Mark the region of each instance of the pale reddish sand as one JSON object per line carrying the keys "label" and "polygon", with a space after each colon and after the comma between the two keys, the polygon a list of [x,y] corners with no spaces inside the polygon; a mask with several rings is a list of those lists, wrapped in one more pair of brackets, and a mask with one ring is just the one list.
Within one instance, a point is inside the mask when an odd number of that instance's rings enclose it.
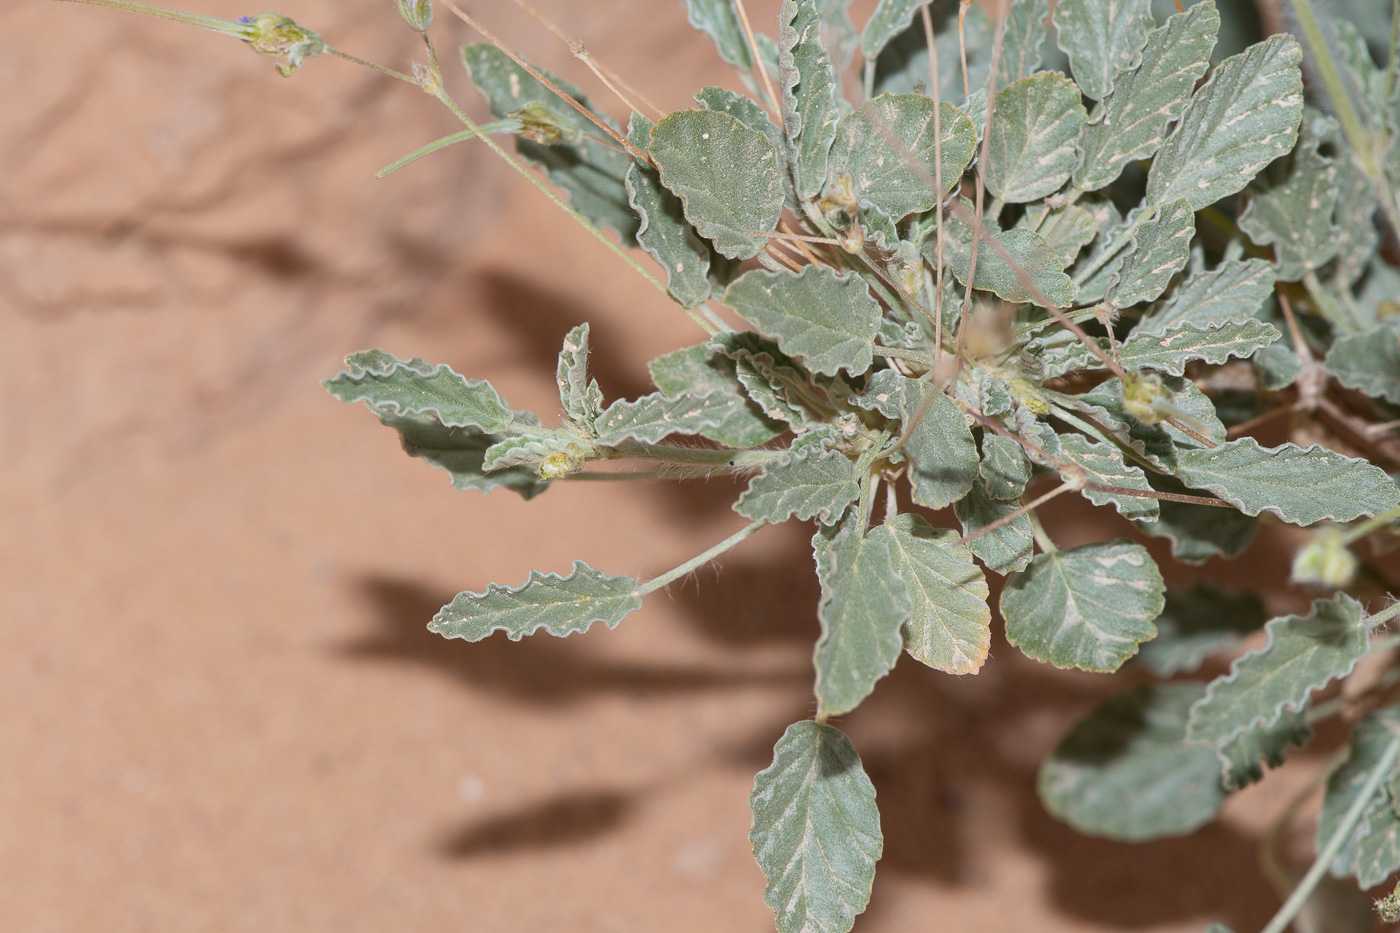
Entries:
{"label": "pale reddish sand", "polygon": [[[462,145],[380,182],[370,176],[382,165],[455,126],[426,96],[332,60],[315,60],[290,81],[230,40],[90,7],[24,2],[0,8],[0,398],[0,928],[16,931],[475,931],[764,931],[772,922],[746,842],[748,790],[784,726],[811,713],[809,655],[817,629],[806,527],[770,529],[694,580],[656,597],[617,630],[559,641],[447,643],[424,624],[454,592],[585,561],[611,571],[653,576],[725,536],[741,523],[727,508],[735,488],[564,484],[535,501],[454,492],[444,475],[408,458],[367,412],[332,401],[317,385],[352,350],[375,345],[493,379],[513,404],[553,414],[552,357],[570,325],[592,321],[597,375],[610,396],[648,391],[646,360],[702,336],[685,317],[478,146]],[[863,931],[1201,930],[1208,918],[1256,929],[1276,903],[1254,869],[1254,841],[1269,813],[1305,776],[1281,775],[1233,806],[1224,824],[1190,839],[1132,847],[1081,838],[1042,813],[1034,795],[1034,763],[1069,723],[1114,683],[1026,664],[999,636],[982,675],[955,679],[905,661],[845,727],[864,756],[885,811],[886,853]],[[674,1],[542,2],[607,61],[672,109],[702,84],[732,80]],[[415,47],[389,2],[305,0],[286,10],[342,47],[402,67]],[[504,35],[578,81],[586,71],[505,3],[474,4]],[[186,7],[229,17],[256,10],[201,0]],[[1261,586],[1284,573],[1277,551],[1259,561]],[[467,36],[439,10],[445,34]]]}

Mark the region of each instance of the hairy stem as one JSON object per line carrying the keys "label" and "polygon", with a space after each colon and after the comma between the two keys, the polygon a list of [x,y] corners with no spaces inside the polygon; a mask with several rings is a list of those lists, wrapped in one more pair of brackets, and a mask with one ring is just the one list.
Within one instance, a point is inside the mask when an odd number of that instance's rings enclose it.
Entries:
{"label": "hairy stem", "polygon": [[768,523],[764,520],[759,520],[745,527],[718,544],[666,573],[659,576],[640,586],[637,591],[639,595],[644,596],[663,588],[673,582],[698,569],[732,548]]}

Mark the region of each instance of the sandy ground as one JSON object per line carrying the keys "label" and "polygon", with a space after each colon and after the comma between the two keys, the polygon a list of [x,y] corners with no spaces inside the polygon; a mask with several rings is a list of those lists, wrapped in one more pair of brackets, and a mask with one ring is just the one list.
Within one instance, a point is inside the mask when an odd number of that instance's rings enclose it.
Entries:
{"label": "sandy ground", "polygon": [[[332,401],[317,385],[349,351],[375,345],[492,379],[515,406],[553,411],[552,357],[570,325],[592,322],[597,375],[610,397],[648,392],[646,360],[701,336],[681,314],[478,146],[459,146],[377,183],[372,171],[453,127],[453,119],[422,94],[333,60],[314,60],[290,81],[234,42],[160,22],[71,5],[9,0],[0,11],[0,395],[0,929],[44,931],[764,931],[772,922],[745,839],[750,783],[787,723],[811,715],[810,658],[816,598],[804,528],[768,529],[696,579],[657,596],[618,629],[563,640],[443,642],[424,624],[454,592],[585,561],[611,571],[655,576],[736,529],[731,486],[567,484],[534,501],[454,492],[442,474],[408,458],[367,412]],[[1257,929],[1276,903],[1255,869],[1255,844],[1269,811],[1300,785],[1285,772],[1232,803],[1224,823],[1188,839],[1132,847],[1083,838],[1044,815],[1033,795],[1035,764],[1066,726],[1115,683],[1030,665],[999,639],[983,674],[957,679],[904,662],[845,727],[864,756],[885,814],[886,850],[863,931],[1199,931],[1210,918]],[[540,2],[664,107],[680,108],[698,86],[732,80],[672,1]],[[387,0],[303,0],[282,10],[357,54],[403,66],[415,47]],[[587,84],[582,67],[505,3],[476,4],[478,11],[538,60]],[[1262,587],[1284,575],[1282,551],[1264,552],[1249,570]],[[193,0],[185,8],[229,17],[252,10]],[[443,47],[466,40],[466,30],[440,16]]]}

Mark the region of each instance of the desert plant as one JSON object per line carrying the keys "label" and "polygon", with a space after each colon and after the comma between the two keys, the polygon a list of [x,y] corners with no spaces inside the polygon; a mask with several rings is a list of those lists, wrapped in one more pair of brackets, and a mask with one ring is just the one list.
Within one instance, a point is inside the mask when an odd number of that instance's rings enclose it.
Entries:
{"label": "desert plant", "polygon": [[[999,607],[1007,639],[1030,657],[1059,667],[1110,673],[1132,662],[1159,676],[1096,707],[1061,742],[1039,775],[1045,806],[1082,831],[1130,841],[1187,833],[1213,820],[1226,798],[1311,739],[1314,722],[1344,713],[1357,722],[1347,757],[1329,777],[1317,834],[1318,859],[1266,929],[1284,929],[1328,870],[1374,887],[1400,868],[1400,710],[1385,576],[1353,546],[1400,533],[1394,433],[1400,397],[1399,273],[1378,253],[1379,233],[1400,230],[1397,56],[1379,68],[1358,30],[1297,0],[1290,9],[1322,91],[1319,110],[1305,104],[1302,45],[1278,34],[1212,64],[1222,17],[1211,0],[1157,22],[1148,0],[1058,0],[1013,0],[994,21],[971,3],[883,0],[859,31],[842,0],[782,0],[775,38],[752,28],[743,0],[685,0],[692,24],[706,32],[752,93],[704,87],[694,109],[647,117],[636,92],[576,49],[632,113],[624,129],[565,80],[535,69],[449,0],[443,2],[487,39],[460,54],[494,121],[478,125],[452,97],[431,40],[429,0],[396,0],[404,22],[424,36],[425,60],[409,75],[370,65],[437,96],[466,127],[388,166],[385,174],[445,146],[478,138],[667,295],[704,330],[706,339],[653,360],[654,394],[609,402],[588,374],[588,324],[568,333],[558,360],[559,418],[512,409],[489,383],[376,349],[354,354],[326,389],[345,402],[364,402],[413,455],[449,473],[456,488],[536,495],[579,476],[746,479],[733,507],[750,524],[675,570],[645,582],[576,563],[566,575],[534,572],[522,585],[459,593],[428,625],[447,638],[566,636],[600,622],[611,628],[655,593],[771,523],[813,521],[821,632],[814,649],[816,719],[791,725],[753,786],[751,839],[779,930],[849,930],[867,903],[882,841],[874,790],[850,741],[831,723],[866,698],[904,653],[946,674],[975,674],[988,656],[992,615],[984,570],[1006,576]],[[1118,512],[1188,565],[1241,553],[1262,521],[1321,527],[1294,560],[1294,579],[1320,591],[1309,612],[1269,619],[1257,594],[1204,584],[1170,589],[1143,544],[1124,538],[1061,549],[1035,513],[1044,502],[1069,493]],[[85,0],[174,18],[240,38],[289,73],[315,54],[347,56],[289,19],[269,13],[229,23],[112,0]],[[1316,443],[1264,446],[1247,432],[1286,413],[1300,436],[1332,429],[1358,458]],[[1209,684],[1186,676],[1262,627],[1268,636]],[[627,251],[636,246],[661,266],[657,279]],[[1314,702],[1314,693],[1346,678],[1346,693]],[[1066,73],[1043,67],[1052,36]],[[716,303],[754,328],[735,331]],[[516,157],[494,140],[514,135]]]}

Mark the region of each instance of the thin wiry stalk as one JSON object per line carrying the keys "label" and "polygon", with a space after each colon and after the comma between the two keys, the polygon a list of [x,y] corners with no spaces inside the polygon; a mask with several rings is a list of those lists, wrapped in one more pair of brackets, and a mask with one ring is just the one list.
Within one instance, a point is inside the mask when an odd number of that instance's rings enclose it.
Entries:
{"label": "thin wiry stalk", "polygon": [[747,13],[744,0],[734,0],[735,6],[739,16],[754,63],[754,67],[758,70],[771,105],[773,114],[778,118],[778,126],[782,126],[782,117],[781,100],[776,93],[767,70],[763,63]]}
{"label": "thin wiry stalk", "polygon": [[1074,488],[1068,484],[1061,484],[1048,492],[1029,503],[1023,505],[1015,511],[1004,516],[961,538],[953,543],[954,547],[965,545],[1030,512],[1056,497]]}
{"label": "thin wiry stalk", "polygon": [[935,354],[941,354],[943,338],[943,318],[942,309],[944,274],[944,226],[941,128],[941,90],[939,83],[937,50],[931,15],[928,3],[920,7],[926,43],[929,52],[931,96],[934,102],[935,156],[935,191],[937,195],[936,212],[936,255],[935,288],[933,304],[935,335]]}

